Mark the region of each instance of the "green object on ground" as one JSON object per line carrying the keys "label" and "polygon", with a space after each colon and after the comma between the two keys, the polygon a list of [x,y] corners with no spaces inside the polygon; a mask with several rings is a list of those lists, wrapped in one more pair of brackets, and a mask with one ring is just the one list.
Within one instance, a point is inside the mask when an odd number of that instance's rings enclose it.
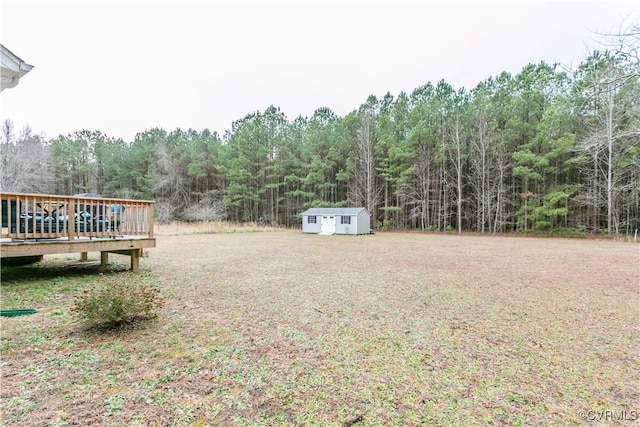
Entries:
{"label": "green object on ground", "polygon": [[32,314],[37,313],[37,309],[32,309],[28,308],[30,309],[18,309],[4,310],[0,310],[0,316],[5,317],[15,317],[24,315],[28,315]]}

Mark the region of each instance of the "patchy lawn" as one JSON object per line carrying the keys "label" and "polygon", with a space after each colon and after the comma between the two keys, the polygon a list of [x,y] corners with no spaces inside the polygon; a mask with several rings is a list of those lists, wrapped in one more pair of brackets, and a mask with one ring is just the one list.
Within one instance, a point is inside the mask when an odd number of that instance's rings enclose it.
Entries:
{"label": "patchy lawn", "polygon": [[[74,295],[104,279],[97,258],[84,264],[65,257],[51,258],[36,266],[2,268],[1,308],[35,307],[37,315],[1,319],[2,343],[1,424],[6,426],[97,425],[123,426],[296,425],[343,426],[434,425],[556,426],[587,425],[630,424],[638,412],[640,373],[639,344],[640,252],[638,244],[599,241],[385,233],[368,236],[317,236],[288,231],[271,232],[164,235],[141,261],[142,274],[149,275],[161,288],[165,304],[157,321],[110,332],[92,331],[69,315]],[[128,258],[115,256],[106,274],[117,274],[128,265]]]}

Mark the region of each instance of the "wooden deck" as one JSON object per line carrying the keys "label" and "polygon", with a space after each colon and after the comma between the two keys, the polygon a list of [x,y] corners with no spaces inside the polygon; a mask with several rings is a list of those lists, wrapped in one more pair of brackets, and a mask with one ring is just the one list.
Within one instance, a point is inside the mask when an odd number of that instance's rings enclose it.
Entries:
{"label": "wooden deck", "polygon": [[154,202],[138,200],[15,193],[0,193],[2,222],[0,237],[0,258],[8,258],[40,256],[49,254],[80,253],[85,260],[88,252],[100,252],[102,264],[108,263],[108,253],[128,254],[131,258],[131,269],[138,269],[142,249],[155,247],[155,239],[153,235],[153,212]]}

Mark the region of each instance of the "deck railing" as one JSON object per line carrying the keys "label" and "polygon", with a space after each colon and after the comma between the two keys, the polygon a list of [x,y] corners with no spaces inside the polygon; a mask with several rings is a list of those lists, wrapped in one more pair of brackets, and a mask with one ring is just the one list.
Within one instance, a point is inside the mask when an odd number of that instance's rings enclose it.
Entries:
{"label": "deck railing", "polygon": [[154,202],[141,200],[53,195],[41,194],[9,193],[0,193],[2,224],[1,238],[9,238],[18,240],[59,239],[66,238],[70,240],[83,237],[94,238],[114,238],[128,236],[140,236],[153,237]]}

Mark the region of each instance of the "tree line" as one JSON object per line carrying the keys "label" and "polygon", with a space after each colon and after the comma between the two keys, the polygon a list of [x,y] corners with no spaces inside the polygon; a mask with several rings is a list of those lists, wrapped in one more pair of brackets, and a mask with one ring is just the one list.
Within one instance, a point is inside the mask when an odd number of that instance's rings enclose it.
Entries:
{"label": "tree line", "polygon": [[328,107],[318,108],[311,117],[289,118],[276,106],[244,116],[222,135],[212,131],[148,129],[137,134],[132,142],[110,137],[101,132],[82,130],[47,140],[24,128],[17,136],[9,119],[4,122],[1,136],[2,190],[67,194],[96,191],[104,196],[156,200],[157,221],[228,219],[232,221],[265,222],[291,227],[301,225],[300,213],[309,207],[364,206],[371,212],[376,228],[492,232],[578,230],[583,232],[630,233],[640,227],[640,68],[636,42],[620,48],[593,52],[573,72],[542,62],[525,66],[516,76],[506,72],[481,82],[471,90],[453,88],[448,82],[427,83],[406,94],[371,96],[355,110],[341,118]]}

